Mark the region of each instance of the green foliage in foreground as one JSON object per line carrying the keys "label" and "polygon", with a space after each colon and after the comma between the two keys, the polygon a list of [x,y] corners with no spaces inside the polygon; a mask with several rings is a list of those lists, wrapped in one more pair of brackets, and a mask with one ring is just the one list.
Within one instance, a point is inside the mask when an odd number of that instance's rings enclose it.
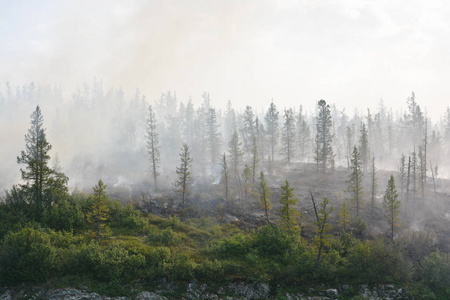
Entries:
{"label": "green foliage in foreground", "polygon": [[[39,223],[27,210],[27,206],[10,201],[0,204],[0,216],[3,221],[0,227],[0,279],[2,285],[16,285],[23,282],[35,284],[57,279],[69,278],[109,290],[112,295],[124,292],[116,286],[126,286],[138,280],[144,285],[151,286],[161,278],[184,282],[194,279],[204,282],[218,284],[235,280],[268,281],[276,285],[314,285],[323,283],[335,286],[342,283],[351,284],[379,284],[392,283],[412,286],[411,290],[419,295],[425,293],[431,298],[447,298],[450,294],[450,260],[447,254],[436,250],[432,240],[417,234],[389,243],[382,241],[362,241],[343,231],[338,237],[330,236],[327,245],[323,248],[320,265],[316,264],[318,246],[275,225],[266,225],[254,231],[245,232],[230,224],[220,225],[211,219],[189,219],[183,222],[175,217],[166,219],[151,215],[145,215],[129,206],[125,206],[110,200],[104,201],[109,210],[107,227],[109,232],[100,245],[96,241],[96,232],[88,223],[87,215],[92,204],[89,196],[75,195],[48,208]],[[57,221],[67,217],[69,222],[65,223]]]}

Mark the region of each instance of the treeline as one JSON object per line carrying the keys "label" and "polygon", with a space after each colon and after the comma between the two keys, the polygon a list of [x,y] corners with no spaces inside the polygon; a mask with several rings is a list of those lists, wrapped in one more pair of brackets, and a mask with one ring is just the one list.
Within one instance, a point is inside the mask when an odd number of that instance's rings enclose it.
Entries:
{"label": "treeline", "polygon": [[[241,178],[246,163],[252,170],[252,184],[260,171],[269,171],[275,162],[282,162],[289,166],[292,162],[315,163],[321,172],[339,167],[349,168],[354,145],[359,148],[364,172],[368,170],[373,159],[379,169],[400,170],[403,175],[398,181],[401,194],[413,198],[424,198],[423,192],[427,177],[437,178],[448,173],[449,162],[445,159],[450,152],[450,108],[443,108],[444,116],[433,122],[426,114],[426,109],[419,105],[413,92],[407,99],[404,112],[394,112],[381,102],[377,110],[348,114],[345,110],[323,100],[319,101],[314,112],[305,111],[302,105],[283,108],[277,106],[275,102],[267,103],[269,107],[259,110],[249,106],[242,110],[234,109],[230,101],[222,110],[211,105],[214,96],[206,92],[202,96],[201,106],[195,107],[191,98],[182,101],[172,92],[163,93],[159,99],[148,100],[138,90],[130,98],[121,90],[104,91],[101,81],[95,81],[91,84],[85,84],[72,95],[72,99],[64,99],[59,89],[39,86],[32,83],[14,90],[9,84],[0,95],[0,113],[5,123],[17,125],[33,104],[45,107],[51,117],[49,134],[54,144],[64,150],[61,159],[73,185],[83,185],[86,178],[92,181],[107,174],[120,174],[129,181],[142,180],[136,174],[152,177],[154,189],[158,183],[154,179],[160,174],[160,184],[167,187],[175,178],[174,170],[179,164],[179,150],[183,143],[189,147],[193,163],[192,174],[197,178],[209,176],[218,178],[220,171],[220,163],[225,153],[230,162],[234,159],[234,165],[242,164],[237,172]],[[143,162],[144,155],[151,161],[148,165]]]}

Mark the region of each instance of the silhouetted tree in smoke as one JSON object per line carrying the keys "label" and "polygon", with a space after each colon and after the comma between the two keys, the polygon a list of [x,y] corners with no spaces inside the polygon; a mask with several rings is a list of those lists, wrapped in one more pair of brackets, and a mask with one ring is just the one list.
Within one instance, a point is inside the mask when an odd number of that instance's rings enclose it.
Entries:
{"label": "silhouetted tree in smoke", "polygon": [[332,121],[330,109],[330,106],[326,104],[326,101],[322,99],[318,102],[319,110],[316,120],[317,131],[315,140],[316,142],[315,160],[317,164],[318,172],[320,168],[323,174],[324,172],[325,174],[327,166],[333,166],[334,162],[334,156],[333,152],[332,145],[333,136],[331,132],[332,125]]}
{"label": "silhouetted tree in smoke", "polygon": [[157,190],[157,177],[159,174],[158,170],[160,161],[160,154],[159,145],[158,134],[156,130],[156,119],[154,111],[151,105],[148,108],[147,128],[146,126],[147,137],[146,135],[147,141],[146,143],[148,156],[151,164],[151,170],[153,175],[154,183],[155,190]]}
{"label": "silhouetted tree in smoke", "polygon": [[281,151],[284,156],[285,161],[290,165],[291,160],[294,156],[295,150],[295,136],[296,138],[295,131],[295,117],[292,108],[284,109],[284,114],[283,116],[284,120],[282,130],[282,137],[281,139],[282,143],[282,147]]}
{"label": "silhouetted tree in smoke", "polygon": [[386,190],[383,201],[383,206],[385,211],[385,215],[387,219],[387,221],[391,228],[391,239],[393,242],[394,236],[394,228],[398,223],[400,211],[400,207],[401,203],[398,199],[398,194],[396,189],[393,175],[390,176]]}
{"label": "silhouetted tree in smoke", "polygon": [[217,157],[219,152],[220,144],[220,138],[219,125],[217,121],[216,113],[214,108],[210,108],[206,113],[205,128],[205,141],[206,145],[205,145],[209,152],[210,157],[211,167],[213,167],[217,162]]}
{"label": "silhouetted tree in smoke", "polygon": [[243,126],[241,130],[243,139],[244,151],[246,155],[250,156],[252,152],[253,138],[254,140],[256,132],[255,127],[255,119],[252,107],[248,106],[246,106],[243,117]]}
{"label": "silhouetted tree in smoke", "polygon": [[176,168],[176,172],[178,178],[174,185],[180,189],[178,190],[182,195],[182,204],[185,205],[185,199],[188,192],[189,183],[191,178],[191,170],[190,172],[192,159],[190,156],[189,146],[183,142],[180,154],[179,154],[181,162],[179,167]]}
{"label": "silhouetted tree in smoke", "polygon": [[355,203],[356,207],[356,213],[358,217],[362,200],[363,196],[362,176],[363,177],[361,157],[359,152],[356,146],[354,147],[350,161],[350,168],[351,172],[347,181],[348,184],[347,191],[350,195],[350,200]]}
{"label": "silhouetted tree in smoke", "polygon": [[359,144],[359,149],[358,149],[361,156],[361,160],[364,173],[365,172],[367,172],[370,158],[369,139],[365,124],[363,122],[361,129]]}
{"label": "silhouetted tree in smoke", "polygon": [[273,162],[274,160],[275,149],[278,142],[279,130],[279,113],[273,101],[270,105],[270,106],[265,115],[265,119],[267,131],[270,147],[270,161]]}

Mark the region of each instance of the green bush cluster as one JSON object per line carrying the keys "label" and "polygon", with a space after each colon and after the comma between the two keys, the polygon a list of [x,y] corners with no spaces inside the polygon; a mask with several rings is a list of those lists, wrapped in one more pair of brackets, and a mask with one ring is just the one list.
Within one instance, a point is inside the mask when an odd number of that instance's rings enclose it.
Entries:
{"label": "green bush cluster", "polygon": [[176,216],[166,219],[138,212],[131,205],[125,206],[113,201],[106,202],[110,212],[108,223],[110,235],[98,244],[86,219],[86,213],[90,206],[90,199],[82,195],[74,195],[47,208],[38,218],[27,205],[20,202],[20,191],[10,191],[6,202],[0,204],[0,217],[4,218],[0,225],[0,279],[2,285],[14,285],[22,282],[39,283],[54,278],[69,276],[76,278],[86,278],[95,282],[97,286],[104,286],[105,290],[139,280],[145,284],[152,285],[161,278],[178,281],[198,280],[215,283],[240,279],[252,281],[269,281],[274,284],[288,285],[329,283],[333,285],[343,283],[356,285],[394,283],[413,286],[412,293],[427,294],[430,299],[450,296],[450,266],[448,254],[436,250],[433,237],[426,234],[412,234],[390,244],[382,240],[361,240],[349,233],[343,233],[330,239],[329,244],[323,251],[319,263],[317,259],[317,246],[274,225],[263,226],[254,231],[245,232],[230,224],[219,225],[210,219],[192,219],[182,222]]}

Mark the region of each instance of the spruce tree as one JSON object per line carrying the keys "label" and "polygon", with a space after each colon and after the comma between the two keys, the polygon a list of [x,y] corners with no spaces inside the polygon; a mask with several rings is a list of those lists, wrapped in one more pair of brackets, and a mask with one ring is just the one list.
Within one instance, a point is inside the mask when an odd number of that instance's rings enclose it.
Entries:
{"label": "spruce tree", "polygon": [[302,121],[299,126],[298,131],[298,144],[300,160],[303,161],[309,156],[310,146],[311,141],[310,138],[310,128],[307,124],[305,120],[302,120]]}
{"label": "spruce tree", "polygon": [[146,147],[147,145],[147,152],[151,165],[151,169],[153,176],[155,191],[157,190],[157,177],[159,174],[158,170],[160,161],[159,138],[159,136],[156,130],[156,117],[153,109],[150,104],[148,108],[147,129],[146,127],[147,134],[146,139],[147,137]]}
{"label": "spruce tree", "polygon": [[219,152],[220,144],[220,138],[219,125],[217,121],[216,113],[214,108],[209,108],[206,113],[205,136],[205,145],[209,152],[209,158],[212,168],[217,162],[217,157]]}
{"label": "spruce tree", "polygon": [[398,199],[398,194],[396,189],[393,175],[392,174],[389,180],[383,200],[383,206],[385,211],[385,215],[387,219],[387,221],[391,228],[391,239],[393,242],[394,234],[394,227],[398,225],[400,211],[400,207],[401,203]]}
{"label": "spruce tree", "polygon": [[243,117],[243,123],[242,134],[244,147],[244,151],[246,155],[250,156],[252,151],[253,139],[254,138],[256,134],[255,125],[255,119],[252,107],[248,106],[246,106]]}
{"label": "spruce tree", "polygon": [[96,228],[97,241],[100,245],[101,237],[101,230],[106,226],[105,222],[107,221],[109,209],[105,204],[106,196],[105,190],[107,186],[103,184],[102,180],[99,180],[97,185],[93,187],[93,193],[91,197],[93,203],[90,208],[90,210],[87,214],[87,219],[89,223],[93,224]]}
{"label": "spruce tree", "polygon": [[293,198],[293,188],[290,188],[288,180],[285,184],[281,186],[282,192],[281,196],[279,200],[282,206],[279,211],[281,219],[279,222],[280,223],[280,227],[288,233],[288,235],[299,234],[300,230],[297,220],[300,214],[293,206],[297,205],[298,200]]}
{"label": "spruce tree", "polygon": [[31,201],[35,206],[37,217],[40,217],[44,208],[49,206],[52,203],[45,203],[44,195],[44,191],[50,178],[53,173],[53,171],[48,165],[50,158],[49,152],[52,147],[46,138],[45,129],[43,126],[43,116],[38,105],[35,110],[31,115],[31,126],[28,132],[25,136],[25,149],[17,158],[17,164],[25,164],[25,169],[20,168],[22,180],[23,180],[29,184],[24,187],[30,190],[32,197]]}
{"label": "spruce tree", "polygon": [[363,173],[361,169],[361,157],[359,151],[355,145],[350,160],[350,168],[351,172],[349,175],[347,182],[348,184],[347,191],[350,195],[350,200],[355,203],[357,216],[359,216],[359,212],[363,196],[363,190],[362,181]]}
{"label": "spruce tree", "polygon": [[363,122],[360,135],[359,146],[359,153],[360,151],[362,165],[364,172],[367,172],[370,158],[369,141],[368,132],[367,132],[365,124]]}
{"label": "spruce tree", "polygon": [[284,120],[282,130],[282,153],[288,165],[290,165],[291,160],[294,156],[295,150],[295,117],[292,108],[284,109],[284,116],[283,114]]}
{"label": "spruce tree", "polygon": [[266,111],[265,119],[267,131],[270,147],[270,161],[273,162],[274,160],[275,149],[278,142],[279,132],[279,113],[274,103],[272,102],[267,112]]}
{"label": "spruce tree", "polygon": [[334,156],[332,146],[333,134],[331,133],[332,125],[332,121],[330,109],[330,106],[326,104],[326,101],[322,99],[318,102],[319,110],[316,120],[317,131],[315,141],[316,139],[316,154],[315,159],[319,173],[319,169],[324,173],[326,173],[326,168],[334,163]]}
{"label": "spruce tree", "polygon": [[191,167],[192,159],[190,156],[189,146],[183,142],[180,154],[179,154],[181,162],[179,167],[176,168],[177,180],[174,185],[180,189],[178,190],[182,195],[182,204],[185,205],[185,199],[188,192],[189,183],[191,178]]}
{"label": "spruce tree", "polygon": [[229,148],[228,151],[229,156],[231,165],[231,171],[235,179],[239,177],[239,166],[242,161],[243,156],[243,152],[241,148],[241,143],[237,132],[236,130],[233,134],[231,139],[228,145]]}

